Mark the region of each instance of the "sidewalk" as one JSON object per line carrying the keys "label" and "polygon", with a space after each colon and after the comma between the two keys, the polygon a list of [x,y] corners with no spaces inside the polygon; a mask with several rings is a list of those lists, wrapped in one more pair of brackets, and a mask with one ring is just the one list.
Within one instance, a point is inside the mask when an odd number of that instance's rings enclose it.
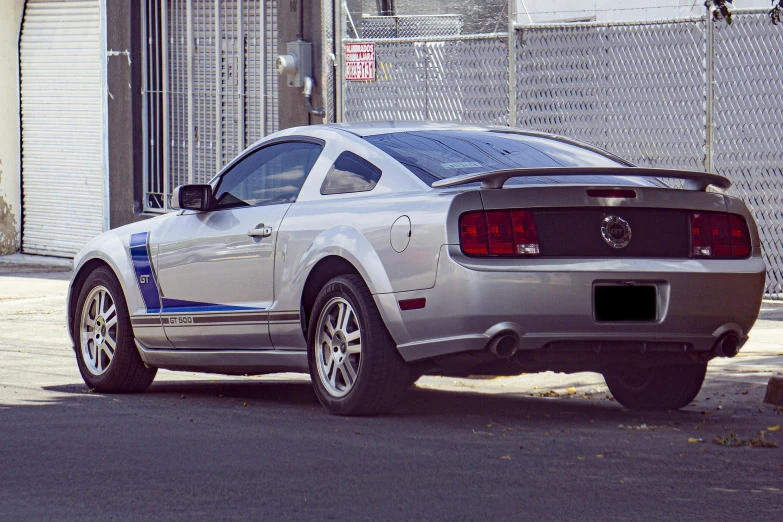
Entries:
{"label": "sidewalk", "polygon": [[16,253],[18,254],[0,255],[0,274],[5,273],[26,273],[71,271],[73,266],[73,259],[56,257]]}

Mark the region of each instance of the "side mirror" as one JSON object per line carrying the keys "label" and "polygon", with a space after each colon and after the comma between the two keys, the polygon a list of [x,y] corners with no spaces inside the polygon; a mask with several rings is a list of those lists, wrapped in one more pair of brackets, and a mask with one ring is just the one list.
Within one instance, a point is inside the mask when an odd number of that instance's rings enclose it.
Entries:
{"label": "side mirror", "polygon": [[212,205],[213,195],[211,186],[207,184],[190,184],[188,185],[180,185],[174,189],[171,199],[171,207],[175,210],[185,210],[206,211],[211,209]]}

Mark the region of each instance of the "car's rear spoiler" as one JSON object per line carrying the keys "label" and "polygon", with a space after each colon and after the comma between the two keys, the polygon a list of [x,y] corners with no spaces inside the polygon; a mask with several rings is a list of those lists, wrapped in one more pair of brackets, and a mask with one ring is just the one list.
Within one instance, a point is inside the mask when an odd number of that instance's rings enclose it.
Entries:
{"label": "car's rear spoiler", "polygon": [[508,179],[515,177],[585,176],[595,175],[608,176],[660,178],[670,178],[684,180],[684,188],[690,190],[705,191],[710,185],[723,191],[731,187],[731,181],[718,175],[694,171],[633,167],[555,167],[551,168],[533,168],[502,170],[457,176],[437,181],[431,184],[432,188],[441,188],[457,186],[481,181],[481,189],[501,189]]}

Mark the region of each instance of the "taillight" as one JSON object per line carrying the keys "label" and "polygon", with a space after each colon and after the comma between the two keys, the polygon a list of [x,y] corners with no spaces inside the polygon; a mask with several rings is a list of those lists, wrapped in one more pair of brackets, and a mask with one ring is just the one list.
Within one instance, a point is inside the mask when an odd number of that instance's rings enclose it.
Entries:
{"label": "taillight", "polygon": [[459,219],[460,237],[460,245],[463,253],[470,256],[535,256],[540,254],[540,246],[534,218],[531,212],[524,210],[493,210],[489,211],[473,211],[462,214]]}
{"label": "taillight", "polygon": [[720,258],[748,258],[751,252],[750,233],[746,222],[743,217],[734,214],[703,212],[691,214],[690,220],[691,236],[691,257]]}

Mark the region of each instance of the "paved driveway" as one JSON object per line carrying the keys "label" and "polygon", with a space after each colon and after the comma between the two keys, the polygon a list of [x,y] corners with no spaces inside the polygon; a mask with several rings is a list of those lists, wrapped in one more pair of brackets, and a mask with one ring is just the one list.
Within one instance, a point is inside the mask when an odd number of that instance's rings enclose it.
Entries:
{"label": "paved driveway", "polygon": [[329,416],[318,404],[304,375],[237,378],[161,371],[147,394],[113,396],[90,393],[80,379],[62,317],[68,273],[32,273],[0,267],[0,337],[0,520],[68,519],[113,520],[219,519],[318,520],[352,519],[543,520],[783,520],[783,450],[719,446],[711,439],[733,432],[743,439],[765,437],[783,447],[783,431],[766,431],[783,421],[783,413],[761,403],[767,378],[783,370],[783,307],[766,305],[748,345],[736,359],[712,363],[705,387],[695,403],[680,412],[639,415],[625,410],[608,397],[600,374],[547,374],[488,380],[425,377],[411,390],[395,416],[359,419]]}

